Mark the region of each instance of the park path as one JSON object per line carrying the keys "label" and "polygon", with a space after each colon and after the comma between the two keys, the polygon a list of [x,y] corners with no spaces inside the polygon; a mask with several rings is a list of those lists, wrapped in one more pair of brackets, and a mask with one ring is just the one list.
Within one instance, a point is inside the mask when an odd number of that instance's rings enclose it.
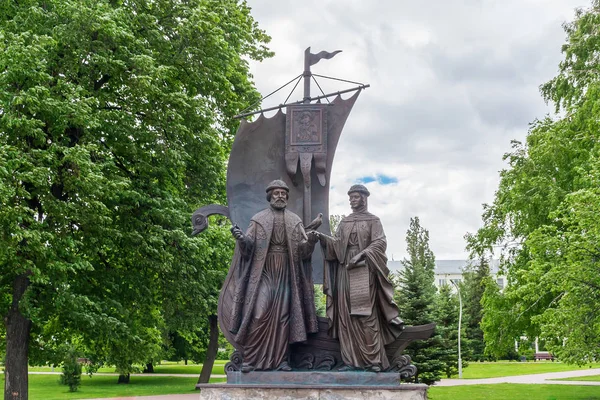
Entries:
{"label": "park path", "polygon": [[587,376],[600,375],[600,367],[593,369],[579,370],[548,373],[512,376],[478,379],[443,379],[435,384],[435,386],[452,386],[469,385],[492,384],[504,383],[531,384],[549,384],[572,385],[581,385],[600,386],[600,381],[559,381],[554,379],[559,379],[581,377]]}

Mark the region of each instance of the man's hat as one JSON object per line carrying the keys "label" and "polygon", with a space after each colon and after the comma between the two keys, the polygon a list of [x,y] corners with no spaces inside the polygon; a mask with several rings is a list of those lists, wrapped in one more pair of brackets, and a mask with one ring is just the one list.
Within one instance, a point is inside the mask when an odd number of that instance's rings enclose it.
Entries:
{"label": "man's hat", "polygon": [[370,193],[367,188],[363,185],[359,184],[354,184],[356,185],[351,186],[349,190],[348,191],[348,195],[351,193],[356,192],[364,194],[369,197]]}
{"label": "man's hat", "polygon": [[279,180],[274,180],[270,183],[269,184],[266,189],[266,192],[270,192],[269,191],[277,188],[286,190],[289,194],[289,188],[286,183],[282,180],[277,179]]}

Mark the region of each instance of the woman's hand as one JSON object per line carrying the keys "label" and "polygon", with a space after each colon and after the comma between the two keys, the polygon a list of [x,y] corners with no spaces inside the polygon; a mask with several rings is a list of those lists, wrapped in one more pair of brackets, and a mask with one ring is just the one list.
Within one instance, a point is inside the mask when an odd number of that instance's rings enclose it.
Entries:
{"label": "woman's hand", "polygon": [[346,266],[350,269],[357,267],[357,264],[363,259],[364,259],[365,254],[361,252],[356,255],[348,262],[348,266]]}

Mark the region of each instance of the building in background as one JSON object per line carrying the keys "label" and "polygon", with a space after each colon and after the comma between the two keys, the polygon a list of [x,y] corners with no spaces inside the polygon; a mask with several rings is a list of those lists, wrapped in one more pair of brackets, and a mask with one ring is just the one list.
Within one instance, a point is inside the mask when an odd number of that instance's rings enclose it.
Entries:
{"label": "building in background", "polygon": [[[435,284],[438,288],[445,284],[449,284],[451,280],[457,283],[462,281],[463,277],[463,273],[473,261],[465,260],[436,260],[435,275]],[[490,264],[490,274],[496,282],[501,290],[503,290],[506,284],[506,280],[505,276],[499,274],[499,260],[492,260]],[[391,273],[395,273],[403,269],[403,265],[401,261],[388,261],[388,267]]]}

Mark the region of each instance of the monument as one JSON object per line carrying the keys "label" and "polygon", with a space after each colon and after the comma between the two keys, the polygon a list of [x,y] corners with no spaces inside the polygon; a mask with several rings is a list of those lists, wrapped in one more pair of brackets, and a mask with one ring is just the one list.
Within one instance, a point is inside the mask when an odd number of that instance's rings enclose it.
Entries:
{"label": "monument", "polygon": [[[330,177],[334,154],[344,125],[361,91],[370,86],[363,84],[343,91],[311,97],[310,82],[316,78],[337,79],[312,74],[310,67],[323,59],[330,59],[340,51],[312,54],[309,47],[305,52],[305,71],[295,79],[304,81],[303,100],[257,111],[239,114],[240,119],[261,112],[254,122],[242,120],[233,144],[227,172],[227,206],[211,205],[200,208],[191,216],[195,235],[207,228],[209,214],[226,215],[232,222],[232,233],[236,240],[234,256],[220,295],[217,314],[222,333],[236,350],[226,366],[227,384],[199,384],[202,399],[257,399],[290,396],[297,398],[367,398],[426,399],[426,386],[400,383],[416,374],[416,368],[402,352],[411,341],[425,339],[433,333],[434,324],[413,327],[404,325],[393,301],[393,288],[388,278],[385,235],[380,220],[367,209],[368,188],[361,185],[353,185],[348,192],[352,213],[343,219],[337,232],[330,236],[328,207]],[[327,317],[316,317],[313,283],[322,283],[327,299]],[[262,112],[276,110],[277,114],[267,119]],[[353,93],[347,100],[340,96],[345,93]]]}

